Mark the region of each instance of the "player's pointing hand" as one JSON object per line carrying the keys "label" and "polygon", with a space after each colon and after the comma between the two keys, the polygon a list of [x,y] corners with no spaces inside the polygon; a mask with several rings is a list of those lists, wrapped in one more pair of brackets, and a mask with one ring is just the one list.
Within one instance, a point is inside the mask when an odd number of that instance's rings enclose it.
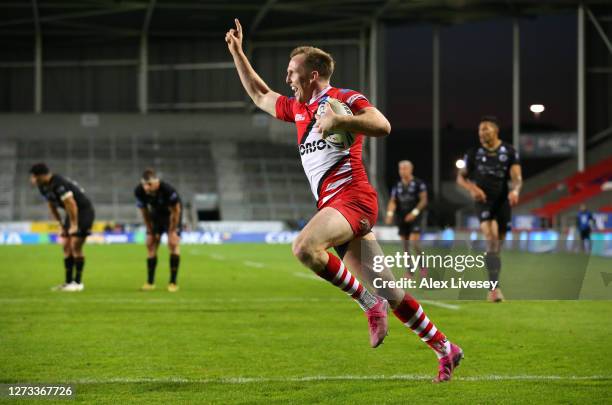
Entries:
{"label": "player's pointing hand", "polygon": [[238,19],[236,17],[235,21],[236,29],[232,28],[226,33],[225,40],[228,45],[228,49],[233,53],[242,51],[243,32],[242,27]]}
{"label": "player's pointing hand", "polygon": [[242,28],[241,23],[240,23],[238,18],[235,18],[235,20],[236,30],[239,38],[241,41],[243,36],[243,32]]}

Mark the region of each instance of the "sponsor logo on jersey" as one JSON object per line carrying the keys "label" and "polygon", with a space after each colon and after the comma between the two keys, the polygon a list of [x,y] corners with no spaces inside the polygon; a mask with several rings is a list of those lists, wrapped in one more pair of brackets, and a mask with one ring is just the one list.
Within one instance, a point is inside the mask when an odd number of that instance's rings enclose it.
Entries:
{"label": "sponsor logo on jersey", "polygon": [[299,113],[295,115],[295,122],[302,121],[303,121],[307,118],[302,114]]}
{"label": "sponsor logo on jersey", "polygon": [[322,150],[326,148],[331,148],[331,147],[325,140],[321,139],[318,140],[313,142],[308,142],[299,145],[299,151],[302,156],[307,154],[316,152]]}

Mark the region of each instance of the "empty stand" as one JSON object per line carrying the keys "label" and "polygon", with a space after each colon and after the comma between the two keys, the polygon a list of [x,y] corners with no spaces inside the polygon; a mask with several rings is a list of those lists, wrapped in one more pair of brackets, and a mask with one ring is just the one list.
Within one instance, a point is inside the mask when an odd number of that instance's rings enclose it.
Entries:
{"label": "empty stand", "polygon": [[130,222],[141,220],[135,205],[133,191],[138,182],[143,169],[149,167],[156,169],[161,176],[179,190],[184,202],[188,204],[195,193],[215,193],[217,188],[214,163],[209,142],[196,133],[183,134],[136,134],[129,136],[116,136],[112,133],[78,138],[73,137],[17,140],[15,159],[16,172],[13,176],[15,194],[13,220],[47,220],[49,216],[37,191],[29,185],[27,172],[33,162],[45,161],[53,171],[74,179],[82,186],[95,204],[97,219]]}
{"label": "empty stand", "polygon": [[299,155],[295,146],[269,143],[245,143],[237,143],[237,155],[244,181],[244,190],[245,209],[250,210],[248,219],[259,220],[271,219],[278,220],[297,220],[310,218],[316,211],[315,202],[301,164]]}

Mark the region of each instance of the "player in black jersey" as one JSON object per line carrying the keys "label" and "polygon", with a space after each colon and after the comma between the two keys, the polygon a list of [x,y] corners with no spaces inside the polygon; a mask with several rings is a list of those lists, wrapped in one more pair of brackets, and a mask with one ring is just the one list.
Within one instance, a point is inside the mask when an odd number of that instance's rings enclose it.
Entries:
{"label": "player in black jersey", "polygon": [[[82,277],[85,261],[83,253],[83,246],[91,230],[95,217],[94,207],[85,194],[83,189],[74,181],[51,172],[45,163],[37,163],[30,168],[30,182],[37,187],[47,202],[50,212],[54,219],[58,221],[62,230],[61,239],[63,245],[65,274],[65,283],[54,288],[54,290],[69,291],[82,291],[84,287]],[[62,208],[66,214],[66,218],[62,221],[58,208]]]}
{"label": "player in black jersey", "polygon": [[[420,238],[420,234],[423,226],[423,212],[426,207],[428,202],[427,195],[427,188],[425,182],[420,179],[413,176],[413,164],[407,160],[403,160],[398,163],[398,168],[400,180],[392,189],[390,199],[388,203],[385,221],[388,224],[395,222],[398,227],[399,235],[403,242],[404,251],[410,253],[411,246],[415,256],[420,255],[421,251],[419,242]],[[427,272],[426,267],[420,268],[421,276],[425,276]]]}
{"label": "player in black jersey", "polygon": [[[521,168],[518,153],[512,145],[499,139],[499,125],[495,117],[488,116],[482,118],[479,124],[479,137],[481,146],[471,150],[464,156],[464,168],[460,169],[457,178],[457,183],[469,192],[475,202],[480,224],[480,228],[488,242],[486,262],[490,280],[499,282],[499,273],[501,269],[500,249],[506,233],[511,228],[511,207],[518,203],[522,181]],[[504,299],[500,289],[496,288],[488,293],[488,301],[499,302]]]}
{"label": "player in black jersey", "polygon": [[143,174],[140,183],[134,191],[138,206],[140,210],[147,230],[146,243],[148,253],[147,264],[148,275],[147,281],[142,288],[143,292],[155,289],[154,283],[155,271],[157,263],[157,253],[162,235],[167,232],[168,240],[168,247],[170,251],[170,280],[167,291],[174,292],[178,291],[177,278],[180,260],[180,235],[182,227],[182,206],[179,194],[170,184],[160,180],[152,169],[146,169]]}

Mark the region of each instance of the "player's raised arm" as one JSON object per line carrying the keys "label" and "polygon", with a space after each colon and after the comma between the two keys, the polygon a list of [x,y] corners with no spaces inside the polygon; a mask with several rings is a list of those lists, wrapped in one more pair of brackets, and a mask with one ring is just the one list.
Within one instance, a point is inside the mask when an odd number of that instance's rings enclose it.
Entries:
{"label": "player's raised arm", "polygon": [[251,65],[242,48],[243,34],[242,27],[238,19],[235,19],[236,29],[231,28],[226,34],[225,40],[232,56],[242,84],[249,96],[258,107],[271,115],[276,117],[276,101],[281,95],[271,90],[263,80],[255,71]]}

